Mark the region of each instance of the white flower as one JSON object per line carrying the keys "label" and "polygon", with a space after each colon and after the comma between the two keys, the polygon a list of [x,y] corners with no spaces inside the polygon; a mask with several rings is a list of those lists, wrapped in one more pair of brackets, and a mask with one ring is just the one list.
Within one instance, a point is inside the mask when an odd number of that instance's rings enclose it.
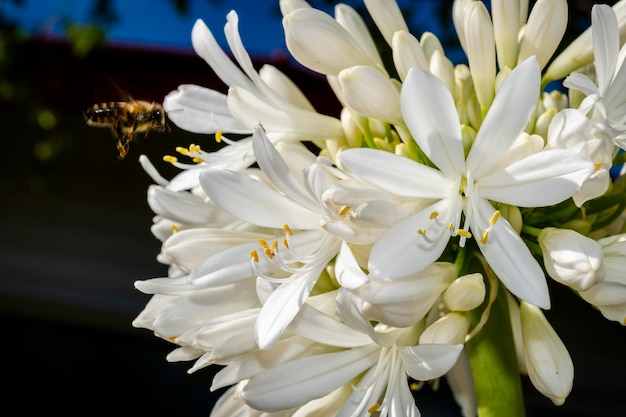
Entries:
{"label": "white flower", "polygon": [[200,176],[200,183],[210,199],[231,215],[258,227],[274,229],[277,238],[269,242],[262,240],[260,245],[254,240],[207,258],[191,273],[191,280],[198,285],[223,283],[260,276],[274,287],[266,297],[261,296],[264,305],[256,325],[255,334],[261,348],[266,349],[272,346],[286,327],[297,313],[328,263],[339,252],[340,240],[326,232],[322,227],[323,219],[333,216],[338,217],[337,213],[327,212],[321,202],[321,196],[328,186],[327,181],[332,180],[315,161],[313,155],[301,146],[284,144],[285,158],[277,151],[259,126],[253,136],[253,146],[258,164],[274,188],[256,180],[243,173],[217,169],[205,169]]}
{"label": "white flower", "polygon": [[531,382],[537,390],[550,399],[555,405],[562,405],[572,389],[574,372],[572,360],[566,348],[539,308],[523,301],[520,308],[523,341],[525,360]]}
{"label": "white flower", "polygon": [[[400,195],[433,200],[433,204],[397,223],[376,242],[370,256],[368,269],[374,278],[392,279],[418,271],[439,258],[451,236],[461,236],[461,245],[471,233],[480,236],[476,242],[499,279],[517,296],[544,308],[550,305],[546,282],[541,269],[520,237],[505,219],[498,219],[499,213],[489,201],[528,207],[552,205],[570,197],[593,170],[592,162],[566,150],[544,150],[501,167],[501,156],[506,154],[526,124],[538,100],[540,76],[537,62],[531,58],[518,66],[500,88],[466,158],[465,158],[458,118],[451,95],[435,77],[419,68],[412,69],[404,83],[401,94],[403,116],[416,142],[438,170],[386,152],[368,149],[349,149],[339,154],[340,161],[358,176],[382,188]],[[466,221],[460,225],[463,213]]]}
{"label": "white flower", "polygon": [[[586,94],[587,98],[581,103],[580,110],[586,113],[593,111],[590,116],[594,118],[599,118],[606,121],[610,127],[618,132],[626,131],[626,67],[623,60],[626,56],[626,48],[620,49],[620,42],[618,22],[614,11],[608,5],[594,5],[592,12],[592,21],[594,62],[597,79],[597,85],[583,73],[573,73],[565,79],[564,86],[579,90]],[[619,146],[624,147],[624,143],[616,142]]]}

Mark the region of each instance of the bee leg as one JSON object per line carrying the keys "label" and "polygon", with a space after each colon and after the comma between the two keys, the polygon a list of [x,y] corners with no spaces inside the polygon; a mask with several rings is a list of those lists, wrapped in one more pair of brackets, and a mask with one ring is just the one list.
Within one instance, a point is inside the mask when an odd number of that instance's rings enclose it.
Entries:
{"label": "bee leg", "polygon": [[119,154],[118,159],[122,161],[128,152],[129,144],[130,141],[128,135],[125,133],[121,122],[117,122],[114,127],[114,132],[117,139],[116,144]]}

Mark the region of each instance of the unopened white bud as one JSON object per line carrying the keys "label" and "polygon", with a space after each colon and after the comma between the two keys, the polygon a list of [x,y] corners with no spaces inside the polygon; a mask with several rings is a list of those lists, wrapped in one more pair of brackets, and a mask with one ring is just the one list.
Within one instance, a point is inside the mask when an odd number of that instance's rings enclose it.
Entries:
{"label": "unopened white bud", "polygon": [[468,333],[470,322],[467,314],[460,312],[452,312],[443,316],[426,328],[419,338],[419,344],[463,344]]}
{"label": "unopened white bud", "polygon": [[570,355],[565,346],[545,317],[540,308],[522,301],[520,308],[520,313],[525,360],[530,380],[536,389],[551,400],[556,405],[562,405],[572,389],[574,368]]}
{"label": "unopened white bud", "polygon": [[457,278],[446,290],[443,295],[443,301],[450,311],[469,311],[481,305],[485,297],[486,291],[482,274],[478,273],[474,273]]}
{"label": "unopened white bud", "polygon": [[561,229],[549,227],[542,230],[538,237],[538,242],[542,250],[544,258],[544,264],[549,276],[561,283],[569,286],[579,291],[584,291],[603,279],[605,275],[602,247],[595,241],[569,229]]}

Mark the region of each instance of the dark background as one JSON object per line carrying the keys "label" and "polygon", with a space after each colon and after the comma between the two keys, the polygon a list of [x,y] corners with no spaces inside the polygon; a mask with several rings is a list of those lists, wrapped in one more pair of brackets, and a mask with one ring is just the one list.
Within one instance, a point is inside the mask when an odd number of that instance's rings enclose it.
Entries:
{"label": "dark background", "polygon": [[[4,150],[0,171],[0,327],[2,334],[3,415],[27,415],[57,412],[67,416],[130,413],[161,415],[208,416],[216,395],[208,391],[215,369],[205,369],[189,376],[186,371],[192,363],[167,363],[164,356],[175,347],[143,329],[132,329],[131,322],[150,298],[134,289],[133,281],[166,275],[166,267],[155,260],[161,243],[149,233],[153,214],[145,202],[146,191],[151,181],[138,164],[139,154],[146,154],[167,178],[177,172],[161,159],[164,154],[174,154],[174,147],[198,143],[206,150],[212,146],[212,137],[186,133],[174,126],[169,134],[152,133],[148,138],[133,143],[126,159],[119,162],[111,132],[85,126],[81,111],[95,102],[112,100],[106,78],[112,79],[136,98],[159,101],[181,83],[193,83],[226,91],[201,59],[186,51],[126,48],[104,43],[78,55],[72,42],[21,36],[3,21],[0,43],[0,136]],[[546,315],[570,351],[575,367],[574,390],[564,405],[556,408],[524,379],[528,416],[624,416],[626,379],[626,329],[606,319],[562,287],[551,283],[553,307]],[[271,61],[294,79],[321,112],[337,114],[338,104],[323,100],[331,95],[323,79],[304,72],[282,54],[254,57],[257,64]],[[444,384],[436,394],[428,388],[418,394],[418,403],[423,415],[454,415],[456,409]],[[589,2],[571,2],[581,6],[579,20],[588,10]]]}

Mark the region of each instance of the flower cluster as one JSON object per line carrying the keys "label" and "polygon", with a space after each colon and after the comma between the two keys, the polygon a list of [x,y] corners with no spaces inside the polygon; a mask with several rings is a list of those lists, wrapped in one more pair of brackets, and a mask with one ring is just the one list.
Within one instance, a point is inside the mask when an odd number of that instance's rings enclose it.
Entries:
{"label": "flower cluster", "polygon": [[[573,386],[573,364],[566,348],[541,311],[550,308],[548,278],[570,288],[607,318],[626,325],[626,240],[624,224],[626,201],[621,149],[626,148],[626,48],[620,49],[620,30],[626,26],[626,2],[593,6],[592,26],[558,56],[553,57],[567,26],[566,0],[538,0],[529,13],[527,1],[491,0],[491,12],[481,1],[455,0],[453,21],[469,64],[452,64],[434,34],[412,35],[395,0],[363,0],[391,55],[392,67],[386,66],[362,16],[345,4],[336,5],[334,18],[300,0],[280,0],[287,48],[299,63],[325,76],[343,110],[335,117],[318,113],[299,88],[277,68],[267,65],[256,71],[239,37],[237,12],[228,13],[225,34],[233,58],[221,49],[207,26],[199,19],[191,31],[194,49],[229,88],[226,93],[186,84],[166,96],[163,105],[173,123],[190,132],[212,134],[224,146],[212,153],[196,145],[176,149],[188,163],[164,157],[182,171],[169,181],[143,156],[139,161],[156,182],[148,189],[148,201],[155,214],[153,232],[163,243],[158,259],[169,266],[169,276],[136,282],[137,289],[153,296],[133,323],[176,345],[168,361],[195,361],[189,372],[219,364],[211,389],[229,388],[212,411],[212,416],[420,416],[411,391],[445,376],[464,415],[475,416],[478,409],[495,409],[494,415],[520,415],[520,374],[526,374],[537,390],[560,406]],[[484,354],[489,341],[502,347],[496,353],[507,360],[490,362],[495,353]],[[562,81],[563,89],[546,90],[550,81]]]}

